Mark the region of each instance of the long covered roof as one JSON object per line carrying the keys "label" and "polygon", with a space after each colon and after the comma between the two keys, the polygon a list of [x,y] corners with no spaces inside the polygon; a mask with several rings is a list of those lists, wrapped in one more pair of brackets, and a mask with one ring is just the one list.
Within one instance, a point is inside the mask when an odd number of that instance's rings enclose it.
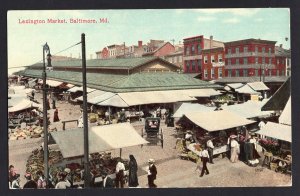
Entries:
{"label": "long covered roof", "polygon": [[[129,75],[112,74],[96,73],[87,73],[87,87],[95,89],[112,92],[134,92],[164,90],[196,89],[211,88],[222,88],[218,85],[192,78],[184,74],[180,74],[175,72],[142,72]],[[64,71],[52,70],[54,71],[47,72],[47,78],[54,80],[61,81],[77,85],[82,85],[82,72]],[[22,75],[31,77],[42,78],[42,70],[34,69],[27,69],[23,71]]]}

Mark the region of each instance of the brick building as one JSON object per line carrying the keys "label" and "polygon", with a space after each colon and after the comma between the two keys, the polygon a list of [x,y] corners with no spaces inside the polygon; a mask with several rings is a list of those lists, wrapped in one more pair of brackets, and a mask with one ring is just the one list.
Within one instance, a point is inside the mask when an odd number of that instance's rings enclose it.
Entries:
{"label": "brick building", "polygon": [[[148,52],[145,53],[141,56],[153,56],[162,57],[174,52],[175,52],[175,47],[169,42],[160,42],[156,44],[158,45],[153,45],[150,41],[150,44],[148,44],[147,49]],[[152,39],[151,41],[153,41]]]}
{"label": "brick building", "polygon": [[282,48],[282,45],[278,46],[275,46],[275,62],[276,66],[278,69],[272,75],[280,76],[287,75],[285,76],[290,76],[291,74],[291,54],[290,50],[285,50],[287,49]]}
{"label": "brick building", "polygon": [[276,65],[275,54],[275,41],[262,40],[258,39],[246,39],[244,40],[234,41],[225,43],[225,73],[226,77],[245,77],[258,76],[262,77],[269,76],[275,76],[279,69],[279,75],[283,74],[282,67]]}
{"label": "brick building", "polygon": [[225,61],[224,48],[222,47],[217,47],[219,48],[206,49],[202,50],[202,57],[203,55],[202,64],[202,70],[201,68],[202,75],[202,79],[205,80],[213,80],[221,78],[225,76],[225,66],[224,59]]}
{"label": "brick building", "polygon": [[101,51],[96,52],[96,59],[105,59],[109,58],[109,52],[107,48],[108,47],[104,47]]}

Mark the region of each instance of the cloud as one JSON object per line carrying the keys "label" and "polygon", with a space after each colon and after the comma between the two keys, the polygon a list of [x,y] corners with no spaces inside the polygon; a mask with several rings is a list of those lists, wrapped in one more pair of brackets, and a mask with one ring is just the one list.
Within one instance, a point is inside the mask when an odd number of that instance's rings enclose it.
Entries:
{"label": "cloud", "polygon": [[261,10],[258,8],[233,8],[235,9],[230,8],[227,8],[223,9],[201,9],[193,10],[199,13],[208,14],[221,14],[226,13],[231,14],[235,16],[239,16],[250,17],[254,15]]}
{"label": "cloud", "polygon": [[216,20],[216,18],[215,17],[211,17],[203,16],[205,17],[201,16],[197,18],[198,21],[203,22],[207,22]]}
{"label": "cloud", "polygon": [[221,22],[226,23],[233,24],[238,23],[241,21],[236,18],[232,18],[230,19],[226,19]]}

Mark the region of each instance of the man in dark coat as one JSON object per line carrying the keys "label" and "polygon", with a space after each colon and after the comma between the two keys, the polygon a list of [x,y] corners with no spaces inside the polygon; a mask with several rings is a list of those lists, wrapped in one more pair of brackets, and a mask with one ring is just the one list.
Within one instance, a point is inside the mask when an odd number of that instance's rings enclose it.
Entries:
{"label": "man in dark coat", "polygon": [[148,164],[149,162],[148,175],[148,182],[149,188],[156,188],[157,186],[158,185],[154,184],[154,180],[156,179],[157,171],[156,166],[154,164],[155,160],[154,162],[154,159],[149,159]]}
{"label": "man in dark coat", "polygon": [[115,187],[114,182],[107,174],[108,173],[103,172],[105,173],[102,173],[102,187],[105,188],[113,188]]}
{"label": "man in dark coat", "polygon": [[25,177],[27,181],[24,185],[23,188],[24,189],[37,189],[37,183],[33,180],[32,179],[30,172],[29,174],[28,172],[25,176]]}
{"label": "man in dark coat", "polygon": [[137,171],[138,169],[136,160],[134,156],[133,155],[129,155],[130,160],[129,161],[129,168],[128,185],[130,187],[136,187],[140,184],[138,182]]}

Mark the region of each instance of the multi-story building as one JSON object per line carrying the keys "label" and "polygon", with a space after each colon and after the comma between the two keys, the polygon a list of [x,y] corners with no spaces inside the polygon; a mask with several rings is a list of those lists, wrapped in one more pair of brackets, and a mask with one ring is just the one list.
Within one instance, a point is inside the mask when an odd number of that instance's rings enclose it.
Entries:
{"label": "multi-story building", "polygon": [[225,62],[224,64],[225,59],[224,52],[224,48],[222,47],[217,47],[219,48],[206,49],[202,50],[202,57],[203,55],[202,64],[202,70],[201,68],[202,77],[200,77],[204,80],[212,80],[219,79],[225,76]]}
{"label": "multi-story building", "polygon": [[107,48],[108,47],[105,47],[101,50],[103,51],[100,51],[96,52],[96,59],[105,59],[109,58],[109,52]]}
{"label": "multi-story building", "polygon": [[290,50],[285,50],[287,49],[282,48],[282,45],[278,46],[275,46],[275,63],[277,68],[276,71],[271,75],[281,76],[279,75],[284,76],[282,75],[290,76],[291,74],[291,55]]}
{"label": "multi-story building", "polygon": [[[171,53],[175,52],[175,47],[169,42],[164,42],[161,40],[150,40],[150,43],[147,44],[146,51],[142,56],[152,56],[163,57]],[[155,42],[156,41],[158,42]]]}
{"label": "multi-story building", "polygon": [[[263,76],[263,77],[271,75],[276,75],[277,71],[282,69],[278,66],[276,66],[275,53],[275,41],[262,40],[258,39],[247,39],[243,40],[235,41],[225,43],[225,77],[236,77]],[[279,75],[283,74],[281,71]]]}
{"label": "multi-story building", "polygon": [[[204,38],[202,34],[201,36],[197,36],[184,39],[184,43],[183,62],[184,60],[183,69],[184,73],[199,73],[201,79],[209,80],[219,78],[219,73],[221,74],[220,77],[223,77],[224,73],[224,68],[223,70],[224,63],[221,63],[221,60],[224,61],[224,44],[219,41],[213,40],[213,36],[210,36],[210,39]],[[205,53],[205,58],[204,60],[203,50]],[[220,64],[219,60],[220,58]]]}
{"label": "multi-story building", "polygon": [[175,64],[181,70],[183,69],[183,51],[177,51],[172,53],[171,53],[165,56],[164,59],[171,63]]}
{"label": "multi-story building", "polygon": [[116,58],[118,56],[124,53],[124,52],[122,53],[122,50],[124,50],[124,44],[120,45],[114,44],[113,45],[107,46],[109,55],[109,58]]}

